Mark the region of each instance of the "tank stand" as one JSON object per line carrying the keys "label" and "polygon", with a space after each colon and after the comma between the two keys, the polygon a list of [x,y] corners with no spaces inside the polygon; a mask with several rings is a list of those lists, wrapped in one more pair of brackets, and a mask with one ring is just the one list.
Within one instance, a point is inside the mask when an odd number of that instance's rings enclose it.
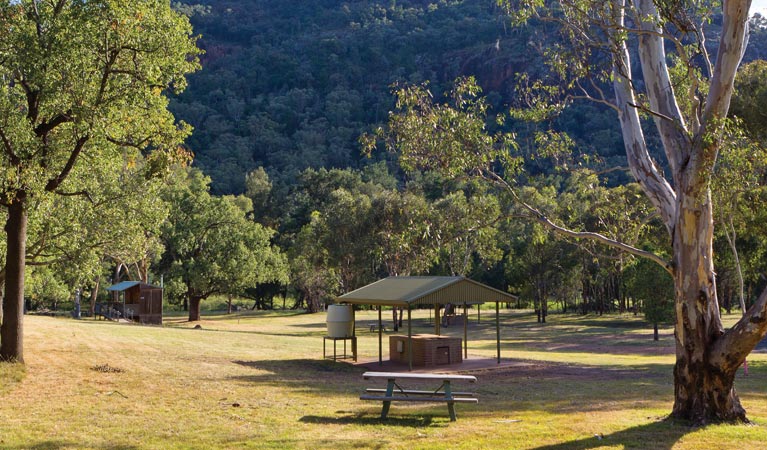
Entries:
{"label": "tank stand", "polygon": [[[347,359],[352,359],[355,363],[357,360],[357,340],[356,336],[344,337],[337,337],[323,336],[323,359],[331,359],[335,361]],[[332,356],[327,355],[326,348],[326,343],[329,339],[333,341],[333,352]],[[339,355],[337,352],[337,341],[343,341],[343,353]],[[351,340],[351,355],[347,354],[347,348],[346,341]]]}

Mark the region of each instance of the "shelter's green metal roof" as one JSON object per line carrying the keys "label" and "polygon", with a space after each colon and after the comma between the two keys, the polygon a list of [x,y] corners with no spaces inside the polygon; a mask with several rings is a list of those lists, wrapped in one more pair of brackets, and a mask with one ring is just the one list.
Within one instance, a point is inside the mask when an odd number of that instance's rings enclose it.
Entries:
{"label": "shelter's green metal roof", "polygon": [[463,277],[431,276],[416,276],[412,277],[389,277],[378,281],[338,297],[335,302],[340,303],[407,307],[408,305],[461,304],[476,304],[488,302],[510,302],[516,300],[515,296]]}

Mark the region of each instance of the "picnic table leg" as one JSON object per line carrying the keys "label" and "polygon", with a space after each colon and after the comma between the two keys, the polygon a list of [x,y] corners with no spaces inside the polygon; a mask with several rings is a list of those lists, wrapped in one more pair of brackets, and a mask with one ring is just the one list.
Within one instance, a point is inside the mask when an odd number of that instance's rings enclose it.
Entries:
{"label": "picnic table leg", "polygon": [[[387,397],[391,397],[393,393],[393,389],[395,384],[395,379],[392,378],[387,380],[387,386],[385,396]],[[390,408],[391,401],[383,401],[383,403],[381,415],[381,419],[386,419]]]}
{"label": "picnic table leg", "polygon": [[452,401],[453,397],[451,387],[450,381],[445,379],[444,384],[445,397],[448,401],[447,406],[449,411],[450,421],[457,421],[455,410],[454,402]]}

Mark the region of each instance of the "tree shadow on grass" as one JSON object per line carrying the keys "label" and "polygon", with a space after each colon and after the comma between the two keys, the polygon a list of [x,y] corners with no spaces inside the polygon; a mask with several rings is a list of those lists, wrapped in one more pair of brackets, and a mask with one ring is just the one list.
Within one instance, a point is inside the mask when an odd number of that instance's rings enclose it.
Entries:
{"label": "tree shadow on grass", "polygon": [[349,381],[363,381],[361,376],[364,370],[353,365],[336,362],[330,360],[292,359],[290,360],[269,360],[247,361],[237,360],[232,363],[253,369],[258,373],[235,376],[228,378],[232,380],[247,383],[272,385],[292,388],[303,391],[336,392],[341,393],[350,391],[355,385]]}
{"label": "tree shadow on grass", "polygon": [[629,428],[609,434],[604,435],[600,434],[577,440],[565,442],[558,444],[537,447],[533,450],[586,450],[607,447],[629,449],[641,449],[670,450],[685,434],[698,430],[688,425],[666,419]]}
{"label": "tree shadow on grass", "polygon": [[380,412],[373,414],[366,412],[351,413],[342,411],[338,412],[345,415],[337,417],[331,417],[308,415],[299,419],[300,422],[307,423],[329,425],[371,425],[378,426],[383,425],[416,428],[420,428],[437,426],[446,427],[446,423],[434,423],[434,415],[423,414],[419,415],[397,416],[390,415],[387,419],[380,419]]}

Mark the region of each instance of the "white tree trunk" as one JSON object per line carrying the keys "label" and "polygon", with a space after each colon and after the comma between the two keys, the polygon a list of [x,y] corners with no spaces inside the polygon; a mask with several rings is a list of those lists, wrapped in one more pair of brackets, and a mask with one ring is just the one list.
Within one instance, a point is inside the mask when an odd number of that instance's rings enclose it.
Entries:
{"label": "white tree trunk", "polygon": [[[703,114],[695,117],[693,130],[688,130],[675,98],[666,63],[666,53],[653,0],[633,0],[640,19],[639,55],[648,99],[669,163],[674,183],[673,189],[650,158],[641,129],[631,74],[630,58],[626,42],[615,38],[619,50],[614,52],[614,87],[628,160],[633,174],[659,212],[670,234],[673,250],[672,273],[675,281],[676,347],[674,417],[700,424],[718,421],[747,421],[746,416],[733,387],[734,373],[767,329],[767,318],[764,310],[767,300],[764,294],[760,310],[754,310],[726,334],[721,323],[713,262],[713,217],[709,182],[720,146],[720,134],[732,94],[734,78],[746,41],[746,20],[750,1],[725,1],[722,37]],[[616,18],[623,24],[623,0],[614,0]]]}

